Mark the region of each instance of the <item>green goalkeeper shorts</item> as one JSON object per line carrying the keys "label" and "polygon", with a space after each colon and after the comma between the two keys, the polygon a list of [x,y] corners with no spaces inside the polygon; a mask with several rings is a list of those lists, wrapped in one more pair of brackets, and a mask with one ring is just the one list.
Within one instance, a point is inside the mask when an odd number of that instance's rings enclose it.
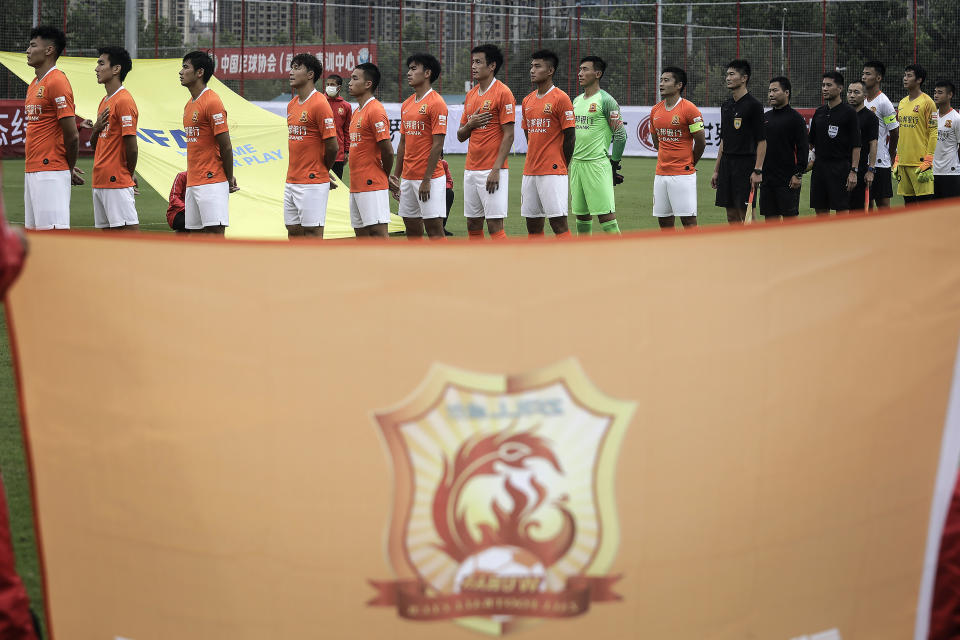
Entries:
{"label": "green goalkeeper shorts", "polygon": [[569,167],[570,187],[572,203],[572,211],[574,215],[602,215],[615,212],[615,206],[612,168],[608,159],[594,161],[572,161]]}

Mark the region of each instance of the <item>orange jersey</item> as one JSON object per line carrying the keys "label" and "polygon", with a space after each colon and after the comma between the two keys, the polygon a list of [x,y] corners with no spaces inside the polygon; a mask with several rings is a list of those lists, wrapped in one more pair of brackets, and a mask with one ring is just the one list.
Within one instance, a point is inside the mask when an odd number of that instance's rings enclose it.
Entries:
{"label": "orange jersey", "polygon": [[185,107],[183,121],[186,133],[188,186],[216,183],[226,181],[226,176],[223,170],[219,145],[215,137],[221,133],[228,132],[227,113],[218,95],[206,87],[197,98],[189,100]]}
{"label": "orange jersey", "polygon": [[659,102],[652,108],[650,116],[651,124],[657,136],[659,148],[656,175],[687,175],[695,173],[693,158],[693,133],[703,130],[703,121],[701,113],[697,107],[681,97],[671,110],[667,108],[664,101]]}
{"label": "orange jersey", "polygon": [[388,178],[383,168],[378,142],[390,139],[390,124],[383,106],[376,98],[371,98],[353,112],[350,123],[350,148],[348,160],[350,171],[350,192],[364,192],[388,189]]}
{"label": "orange jersey", "polygon": [[134,186],[133,177],[127,169],[125,144],[123,140],[124,136],[135,136],[137,132],[138,110],[133,98],[122,85],[113,95],[103,98],[97,110],[99,116],[107,106],[110,110],[106,127],[99,134],[95,151],[93,174],[93,188],[125,188]]}
{"label": "orange jersey", "polygon": [[[502,125],[515,122],[515,99],[509,88],[501,82],[495,79],[485,92],[481,93],[479,85],[472,88],[466,96],[463,113],[460,124],[466,124],[468,117],[476,113],[491,113],[492,117],[489,123],[470,132],[465,170],[489,170],[493,168],[503,137]],[[500,168],[507,168],[506,158]]]}
{"label": "orange jersey", "polygon": [[329,182],[329,167],[324,166],[324,140],[337,137],[333,113],[327,98],[314,90],[305,102],[300,103],[299,97],[294,97],[288,104],[287,110],[289,161],[286,182],[292,184],[320,184]]}
{"label": "orange jersey", "polygon": [[522,105],[521,125],[528,136],[528,145],[523,175],[567,175],[567,167],[563,153],[564,130],[575,127],[575,121],[572,102],[567,94],[554,85],[541,98],[535,90],[524,99]]}
{"label": "orange jersey", "polygon": [[33,80],[29,85],[25,102],[26,124],[25,151],[26,159],[25,172],[52,171],[69,170],[62,130],[59,122],[62,118],[75,117],[74,100],[71,86],[65,75],[54,66],[42,78]]}
{"label": "orange jersey", "polygon": [[[430,89],[419,101],[414,93],[401,106],[401,127],[404,143],[404,153],[401,177],[410,180],[423,180],[433,141],[433,135],[446,135],[448,109],[444,101],[434,90]],[[438,161],[430,178],[444,177],[444,172]]]}

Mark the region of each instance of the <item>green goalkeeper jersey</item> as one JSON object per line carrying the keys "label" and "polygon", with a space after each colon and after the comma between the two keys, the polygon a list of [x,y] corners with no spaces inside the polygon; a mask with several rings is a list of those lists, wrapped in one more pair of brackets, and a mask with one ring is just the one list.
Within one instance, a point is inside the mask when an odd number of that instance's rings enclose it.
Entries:
{"label": "green goalkeeper jersey", "polygon": [[[626,141],[626,134],[620,118],[619,105],[611,95],[602,89],[587,99],[583,93],[576,97],[573,102],[576,125],[576,140],[572,159],[576,161],[587,161],[608,160],[607,150],[614,141],[612,159],[620,161]],[[615,128],[611,128],[610,122],[615,123]]]}

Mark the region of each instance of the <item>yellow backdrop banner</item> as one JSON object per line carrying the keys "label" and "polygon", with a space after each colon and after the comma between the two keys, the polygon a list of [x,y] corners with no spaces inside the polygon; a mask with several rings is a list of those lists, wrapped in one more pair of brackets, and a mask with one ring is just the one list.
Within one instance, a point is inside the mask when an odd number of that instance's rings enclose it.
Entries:
{"label": "yellow backdrop banner", "polygon": [[92,234],[34,234],[27,268],[10,295],[10,309],[53,637],[203,640],[219,638],[453,639],[505,635],[535,639],[904,640],[923,626],[943,505],[956,476],[960,411],[947,415],[960,327],[960,232],[953,204],[895,214],[719,232],[559,243],[331,244],[325,247]]}
{"label": "yellow backdrop banner", "polygon": [[[226,235],[236,238],[286,239],[282,210],[283,193],[288,161],[287,127],[285,119],[247,102],[214,76],[209,85],[221,98],[227,111],[234,156],[234,169],[240,190],[230,196],[230,225]],[[183,129],[183,110],[190,93],[180,85],[178,75],[182,62],[178,59],[137,59],[124,82],[137,104],[139,113],[138,132],[139,153],[137,171],[162,197],[167,198],[176,175],[186,169],[186,146]],[[73,88],[77,115],[95,120],[100,102],[105,95],[104,87],[98,84],[94,70],[97,58],[63,57],[57,60],[57,67],[65,73]],[[324,234],[328,239],[354,236],[349,219],[348,188],[334,177],[339,186],[330,192]],[[26,64],[26,56],[21,53],[0,52],[0,63],[29,84],[35,77],[34,70]],[[390,231],[402,231],[403,225],[399,218],[392,216]]]}

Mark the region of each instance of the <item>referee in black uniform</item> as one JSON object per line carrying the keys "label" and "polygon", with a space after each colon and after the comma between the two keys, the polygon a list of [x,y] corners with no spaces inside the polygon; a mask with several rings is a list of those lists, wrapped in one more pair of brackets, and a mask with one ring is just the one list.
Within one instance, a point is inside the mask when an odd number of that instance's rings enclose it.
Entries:
{"label": "referee in black uniform", "polygon": [[809,138],[815,157],[811,182],[810,205],[818,215],[827,215],[831,209],[841,212],[849,209],[849,193],[857,184],[856,168],[859,162],[860,150],[860,132],[856,111],[842,100],[844,79],[838,71],[829,71],[823,74],[822,93],[825,103],[815,111],[811,124]]}
{"label": "referee in black uniform", "polygon": [[864,103],[866,96],[864,84],[859,81],[852,81],[847,88],[847,102],[856,112],[860,134],[861,147],[859,164],[857,170],[857,185],[850,193],[850,200],[849,209],[856,211],[865,209],[866,188],[871,187],[875,177],[877,147],[879,132],[879,120],[871,110],[866,108]]}
{"label": "referee in black uniform", "polygon": [[783,217],[798,217],[802,174],[806,169],[808,158],[808,143],[806,123],[801,115],[789,105],[792,88],[788,78],[780,76],[771,79],[768,91],[768,100],[772,109],[764,114],[764,132],[767,145],[763,165],[763,181],[759,190],[759,209],[766,222],[778,222]]}
{"label": "referee in black uniform", "polygon": [[747,86],[751,73],[750,63],[745,60],[735,59],[727,65],[725,80],[727,88],[731,91],[731,97],[721,104],[721,118],[720,143],[714,172],[711,181],[711,187],[717,190],[715,205],[726,208],[728,223],[741,224],[745,217],[746,204],[751,188],[761,183],[766,145],[763,128],[763,108],[761,102],[748,92]]}

